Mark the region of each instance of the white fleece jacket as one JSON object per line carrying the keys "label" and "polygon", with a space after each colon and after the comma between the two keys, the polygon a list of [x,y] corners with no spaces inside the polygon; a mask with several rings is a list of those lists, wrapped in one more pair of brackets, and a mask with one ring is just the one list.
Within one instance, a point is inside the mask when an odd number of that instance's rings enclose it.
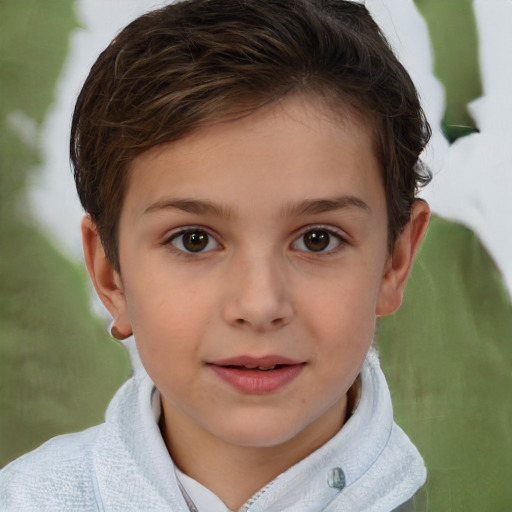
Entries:
{"label": "white fleece jacket", "polygon": [[[0,471],[0,511],[124,511],[159,511],[190,512],[195,506],[187,503],[179,487],[173,462],[168,453],[158,427],[160,408],[159,393],[139,363],[134,374],[118,391],[108,408],[105,423],[79,433],[60,436],[49,441],[34,451],[18,459]],[[411,498],[425,481],[426,472],[421,456],[406,435],[394,422],[389,390],[373,348],[368,355],[361,372],[361,397],[355,412],[337,435],[315,452],[279,476],[242,507],[242,512],[389,512]]]}

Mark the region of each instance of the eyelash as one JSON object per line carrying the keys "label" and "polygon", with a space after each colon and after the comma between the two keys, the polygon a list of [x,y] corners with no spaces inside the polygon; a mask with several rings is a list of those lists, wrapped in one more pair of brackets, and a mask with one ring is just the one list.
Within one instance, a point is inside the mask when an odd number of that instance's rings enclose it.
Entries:
{"label": "eyelash", "polygon": [[[329,255],[337,253],[347,242],[345,238],[337,231],[331,228],[321,225],[313,225],[303,229],[297,237],[292,241],[291,248],[307,254],[320,255]],[[180,230],[172,234],[164,240],[163,245],[170,246],[179,255],[185,257],[192,257],[210,252],[222,246],[214,236],[208,232],[208,230],[202,227],[191,226]],[[299,248],[294,246],[301,243],[305,246],[305,236],[316,232],[325,234],[328,236],[326,248],[332,245],[333,239],[337,240],[336,246],[327,250],[321,247],[318,251]],[[205,246],[196,251],[188,250],[183,244],[183,237],[188,234],[193,235],[201,235],[198,239],[199,245],[204,235],[207,237]],[[181,239],[181,247],[178,247],[174,242]],[[208,249],[213,240],[215,246]],[[322,242],[321,238],[317,239]]]}

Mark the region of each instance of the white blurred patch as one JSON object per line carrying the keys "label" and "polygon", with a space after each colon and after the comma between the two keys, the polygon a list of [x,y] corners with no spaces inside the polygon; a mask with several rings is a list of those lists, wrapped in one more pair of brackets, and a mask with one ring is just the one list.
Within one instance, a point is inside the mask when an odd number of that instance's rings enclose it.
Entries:
{"label": "white blurred patch", "polygon": [[512,2],[508,0],[476,0],[474,5],[479,37],[479,53],[482,78],[483,96],[473,101],[469,106],[469,110],[481,132],[457,140],[450,148],[446,164],[436,176],[432,184],[424,193],[434,211],[449,219],[459,221],[474,230],[492,255],[503,275],[510,294],[512,294],[512,96]]}
{"label": "white blurred patch", "polygon": [[366,0],[365,4],[389,41],[400,61],[408,71],[419,93],[424,111],[432,127],[433,135],[430,143],[423,155],[423,159],[436,175],[444,166],[447,156],[449,145],[442,133],[441,122],[445,108],[445,95],[444,88],[433,72],[433,52],[430,41],[427,24],[417,9],[412,0]]}
{"label": "white blurred patch", "polygon": [[9,113],[6,117],[6,122],[8,126],[28,148],[33,149],[37,148],[37,125],[34,119],[29,116],[21,110],[16,110]]}
{"label": "white blurred patch", "polygon": [[69,161],[69,137],[72,114],[77,95],[92,65],[100,53],[118,32],[131,21],[143,13],[163,5],[163,1],[137,0],[81,0],[75,4],[79,22],[82,28],[77,29],[71,34],[69,52],[56,88],[56,100],[50,109],[41,130],[41,142],[44,163],[39,173],[34,173],[28,193],[35,217],[59,247],[69,256],[76,260],[82,259],[80,223],[84,213],[78,199]]}

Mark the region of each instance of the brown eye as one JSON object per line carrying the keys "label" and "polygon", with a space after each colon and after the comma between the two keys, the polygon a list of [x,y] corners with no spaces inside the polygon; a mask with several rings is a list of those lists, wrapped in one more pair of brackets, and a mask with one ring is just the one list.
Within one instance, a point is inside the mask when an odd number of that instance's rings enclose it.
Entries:
{"label": "brown eye", "polygon": [[303,234],[301,237],[294,242],[293,247],[300,250],[310,252],[327,252],[335,249],[341,245],[342,241],[341,237],[337,234],[324,229],[311,229]]}
{"label": "brown eye", "polygon": [[218,242],[204,230],[198,229],[190,230],[183,231],[175,235],[171,240],[172,245],[183,252],[190,253],[195,253],[206,252],[216,248],[219,246]]}
{"label": "brown eye", "polygon": [[330,235],[325,231],[312,231],[307,233],[303,236],[304,244],[308,249],[312,251],[317,252],[325,250],[328,246],[330,241]]}

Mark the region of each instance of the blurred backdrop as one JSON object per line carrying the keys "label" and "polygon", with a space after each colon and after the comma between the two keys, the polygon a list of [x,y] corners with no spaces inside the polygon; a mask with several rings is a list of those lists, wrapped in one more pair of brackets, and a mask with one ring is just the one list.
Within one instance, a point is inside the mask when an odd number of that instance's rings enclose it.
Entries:
{"label": "blurred backdrop", "polygon": [[[495,512],[512,510],[512,277],[512,100],[512,1],[501,0],[365,0],[417,84],[435,135],[424,157],[435,173],[433,182],[423,193],[435,213],[400,311],[379,324],[378,343],[394,401],[396,418],[420,449],[429,470],[428,484],[416,500],[417,510]],[[82,214],[74,189],[68,159],[68,134],[73,103],[94,59],[121,27],[138,15],[165,2],[145,0],[0,0],[0,466],[57,434],[79,430],[101,421],[110,397],[131,372],[125,349],[106,335],[107,316],[94,298],[82,262],[79,224]]]}

